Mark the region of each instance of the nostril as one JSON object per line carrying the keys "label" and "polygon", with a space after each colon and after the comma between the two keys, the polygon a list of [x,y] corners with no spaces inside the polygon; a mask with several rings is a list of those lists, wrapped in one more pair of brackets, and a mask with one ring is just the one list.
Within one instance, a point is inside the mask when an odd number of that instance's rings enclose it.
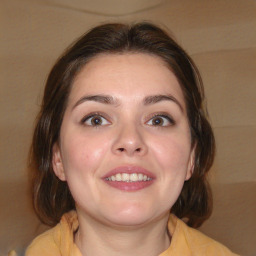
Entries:
{"label": "nostril", "polygon": [[144,149],[145,148],[139,147],[119,147],[115,150],[116,154],[117,152],[120,153],[127,153],[129,155],[135,154],[139,154],[140,156],[140,154],[145,152]]}

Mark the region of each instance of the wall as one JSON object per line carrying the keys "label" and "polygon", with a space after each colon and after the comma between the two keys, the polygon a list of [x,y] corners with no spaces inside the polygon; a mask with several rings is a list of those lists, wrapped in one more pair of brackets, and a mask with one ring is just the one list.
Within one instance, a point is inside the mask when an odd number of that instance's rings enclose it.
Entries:
{"label": "wall", "polygon": [[255,239],[256,235],[256,202],[255,198],[256,188],[256,112],[256,32],[256,0],[225,0],[205,1],[201,0],[131,1],[99,0],[95,1],[83,0],[70,1],[46,0],[1,0],[1,51],[0,116],[1,120],[0,131],[1,172],[0,191],[0,255],[4,255],[10,248],[15,248],[18,252],[22,252],[31,239],[46,228],[38,222],[31,209],[27,189],[26,161],[35,117],[39,106],[44,84],[50,68],[58,56],[72,41],[94,25],[105,22],[125,21],[124,22],[148,20],[168,28],[175,36],[177,40],[192,56],[198,65],[204,80],[209,110],[217,141],[217,157],[210,177],[214,192],[215,207],[212,217],[201,229],[207,234],[225,244],[238,253],[249,256],[256,255]]}

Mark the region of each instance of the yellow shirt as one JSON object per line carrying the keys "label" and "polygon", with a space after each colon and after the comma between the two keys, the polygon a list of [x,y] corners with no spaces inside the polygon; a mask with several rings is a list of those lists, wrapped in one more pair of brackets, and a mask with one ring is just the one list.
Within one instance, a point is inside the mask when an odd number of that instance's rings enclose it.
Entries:
{"label": "yellow shirt", "polygon": [[[158,256],[230,256],[234,256],[236,255],[224,246],[208,237],[196,230],[187,226],[182,220],[171,214],[168,224],[169,231],[172,236],[170,247]],[[77,215],[75,211],[71,211],[71,212],[64,214],[59,224],[34,239],[30,246],[28,247],[25,256],[83,256],[74,242],[74,233],[78,227]]]}

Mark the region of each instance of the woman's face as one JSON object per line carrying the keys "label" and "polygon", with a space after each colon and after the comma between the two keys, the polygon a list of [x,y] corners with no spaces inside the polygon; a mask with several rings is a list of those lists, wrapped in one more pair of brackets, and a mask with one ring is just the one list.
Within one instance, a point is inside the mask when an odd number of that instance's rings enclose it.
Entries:
{"label": "woman's face", "polygon": [[56,175],[62,180],[67,182],[76,204],[78,213],[109,225],[135,225],[146,224],[162,217],[166,217],[180,194],[184,181],[190,178],[193,165],[193,153],[191,147],[191,139],[184,99],[180,86],[175,76],[160,58],[148,54],[136,53],[99,55],[90,61],[75,78],[68,102],[60,132],[60,143],[53,148],[53,165]]}

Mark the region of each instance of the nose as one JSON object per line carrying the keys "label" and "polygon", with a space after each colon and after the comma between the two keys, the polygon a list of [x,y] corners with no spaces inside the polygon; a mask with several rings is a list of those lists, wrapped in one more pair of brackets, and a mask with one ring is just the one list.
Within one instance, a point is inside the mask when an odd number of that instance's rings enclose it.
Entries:
{"label": "nose", "polygon": [[142,131],[134,125],[125,125],[121,127],[120,127],[118,133],[117,131],[117,135],[116,139],[113,144],[112,150],[114,154],[120,155],[135,156],[142,156],[146,154],[148,150],[147,146],[144,140],[143,131]]}

